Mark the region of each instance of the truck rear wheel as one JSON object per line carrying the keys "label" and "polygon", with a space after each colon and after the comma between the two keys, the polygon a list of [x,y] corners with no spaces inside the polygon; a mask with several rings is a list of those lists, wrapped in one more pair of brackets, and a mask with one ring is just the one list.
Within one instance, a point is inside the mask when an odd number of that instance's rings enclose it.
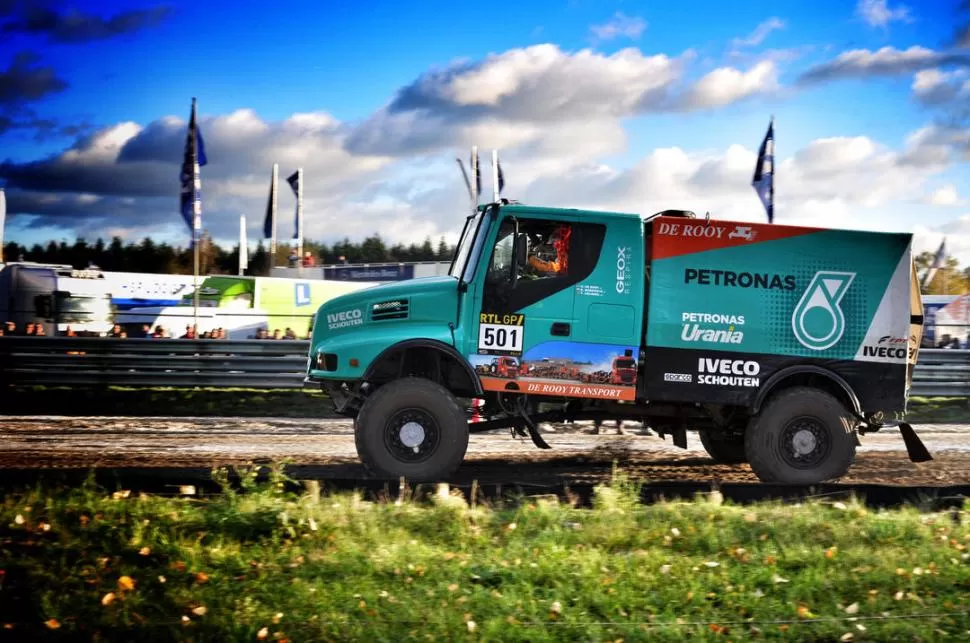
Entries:
{"label": "truck rear wheel", "polygon": [[743,434],[739,435],[701,430],[699,434],[700,440],[706,451],[714,461],[720,464],[738,464],[748,462],[745,450],[745,439]]}
{"label": "truck rear wheel", "polygon": [[843,405],[830,394],[814,388],[795,387],[786,390],[771,399],[759,414],[751,419],[745,434],[745,450],[751,467],[761,481],[802,484],[813,484],[838,478],[845,474],[854,460],[856,444],[854,434],[856,421]]}
{"label": "truck rear wheel", "polygon": [[422,378],[408,377],[385,384],[365,399],[355,423],[355,441],[358,454],[365,466],[378,475],[396,478],[403,476],[415,480],[432,480],[448,476],[459,467],[466,453],[469,435],[466,415],[453,394],[437,383]]}

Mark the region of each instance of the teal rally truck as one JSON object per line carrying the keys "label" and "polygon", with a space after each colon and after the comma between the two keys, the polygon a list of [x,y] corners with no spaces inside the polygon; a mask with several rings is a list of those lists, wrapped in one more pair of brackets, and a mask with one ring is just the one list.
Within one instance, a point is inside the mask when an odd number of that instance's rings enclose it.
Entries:
{"label": "teal rally truck", "polygon": [[[504,200],[477,207],[465,222],[448,275],[377,286],[333,298],[319,307],[312,334],[305,383],[326,389],[338,413],[354,418],[356,446],[360,459],[376,477],[440,480],[456,471],[465,457],[470,432],[506,429],[547,449],[538,424],[584,420],[632,420],[685,449],[687,431],[697,431],[707,453],[718,463],[748,463],[762,482],[809,484],[841,478],[852,465],[860,435],[895,425],[915,463],[932,458],[904,417],[921,338],[923,309],[913,260],[912,235],[701,219],[689,211],[669,210],[646,217],[637,214],[528,206]],[[496,374],[488,366],[502,356],[513,357],[519,366],[510,373]],[[483,400],[482,421],[469,423],[471,400]]]}

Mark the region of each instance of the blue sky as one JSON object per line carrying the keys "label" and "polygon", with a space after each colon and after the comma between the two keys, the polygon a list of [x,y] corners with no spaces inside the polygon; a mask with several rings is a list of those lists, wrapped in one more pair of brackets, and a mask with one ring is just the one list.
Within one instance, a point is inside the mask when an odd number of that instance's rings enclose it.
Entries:
{"label": "blue sky", "polygon": [[[760,221],[765,215],[749,183],[756,151],[770,116],[775,116],[779,222],[913,231],[922,250],[947,235],[955,252],[970,262],[970,184],[965,177],[970,123],[951,121],[965,112],[969,92],[962,89],[970,59],[959,30],[970,18],[957,1],[880,0],[754,3],[557,0],[476,4],[437,1],[333,3],[294,1],[273,7],[252,3],[52,2],[0,1],[0,185],[6,185],[9,209],[5,240],[26,243],[114,234],[185,244],[187,231],[177,212],[180,148],[192,95],[197,97],[211,165],[203,169],[203,222],[221,242],[232,243],[240,214],[246,214],[253,244],[259,233],[272,161],[280,162],[284,177],[299,165],[306,171],[307,237],[327,241],[379,232],[388,239],[406,241],[454,234],[467,200],[453,159],[472,144],[501,150],[510,196],[527,202],[643,211],[682,206],[725,218]],[[281,190],[281,227],[289,225],[292,196]]]}

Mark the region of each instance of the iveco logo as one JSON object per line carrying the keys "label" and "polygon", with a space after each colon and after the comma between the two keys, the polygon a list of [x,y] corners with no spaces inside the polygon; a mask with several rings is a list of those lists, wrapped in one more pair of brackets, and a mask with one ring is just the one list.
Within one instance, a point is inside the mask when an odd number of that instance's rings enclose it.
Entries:
{"label": "iveco logo", "polygon": [[362,311],[359,309],[353,309],[353,310],[327,314],[328,328],[333,329],[359,325],[363,325],[362,316]]}

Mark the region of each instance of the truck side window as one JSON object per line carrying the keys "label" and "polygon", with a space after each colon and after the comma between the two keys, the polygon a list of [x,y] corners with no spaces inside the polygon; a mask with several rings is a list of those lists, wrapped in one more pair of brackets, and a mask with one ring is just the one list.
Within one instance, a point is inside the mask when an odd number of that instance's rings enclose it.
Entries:
{"label": "truck side window", "polygon": [[514,227],[511,221],[507,219],[500,227],[496,240],[486,279],[490,283],[496,283],[509,278],[512,260]]}
{"label": "truck side window", "polygon": [[508,283],[513,260],[513,224],[508,219],[502,223],[493,248],[483,295],[485,309],[491,312],[514,312],[578,283],[591,274],[599,257],[605,235],[604,225],[539,219],[519,219],[519,231],[526,245],[526,264],[518,266],[517,284]]}

